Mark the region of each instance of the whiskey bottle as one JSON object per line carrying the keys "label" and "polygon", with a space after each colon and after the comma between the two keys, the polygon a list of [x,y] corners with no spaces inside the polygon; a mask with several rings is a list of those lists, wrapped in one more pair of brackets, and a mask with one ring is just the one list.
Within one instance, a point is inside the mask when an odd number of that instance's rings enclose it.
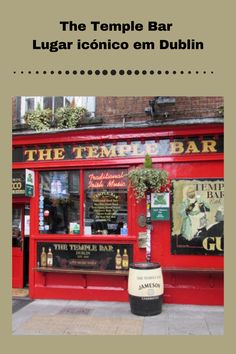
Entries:
{"label": "whiskey bottle", "polygon": [[48,267],[52,267],[53,265],[53,255],[51,251],[51,248],[49,248],[49,250],[47,254],[47,265]]}
{"label": "whiskey bottle", "polygon": [[46,267],[47,265],[47,256],[45,251],[45,247],[42,247],[42,253],[41,251],[40,261],[41,267]]}
{"label": "whiskey bottle", "polygon": [[127,253],[127,249],[124,249],[124,254],[122,256],[122,269],[127,270],[129,267],[129,258]]}
{"label": "whiskey bottle", "polygon": [[117,251],[115,259],[115,269],[118,270],[122,269],[122,258],[120,254],[120,249],[117,249]]}

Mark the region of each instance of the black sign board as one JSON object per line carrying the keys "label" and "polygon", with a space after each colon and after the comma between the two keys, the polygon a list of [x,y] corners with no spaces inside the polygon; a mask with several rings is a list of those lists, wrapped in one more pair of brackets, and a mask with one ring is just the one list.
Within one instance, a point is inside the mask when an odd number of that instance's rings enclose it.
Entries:
{"label": "black sign board", "polygon": [[25,194],[25,170],[13,170],[12,173],[12,194],[18,196],[24,196]]}
{"label": "black sign board", "polygon": [[181,137],[173,139],[147,140],[145,142],[137,141],[133,141],[129,144],[123,141],[115,143],[102,142],[90,145],[81,143],[70,145],[72,144],[65,144],[62,146],[57,145],[59,144],[25,146],[24,148],[18,147],[13,148],[13,162],[26,162],[66,160],[73,160],[113,158],[117,158],[140,157],[149,154],[152,156],[172,156],[207,153],[223,153],[223,135],[218,136],[188,137]]}
{"label": "black sign board", "polygon": [[[133,245],[129,244],[118,244],[104,243],[100,244],[88,243],[73,243],[51,242],[38,242],[37,247],[37,265],[42,267],[41,257],[43,252],[46,252],[46,256],[51,250],[53,261],[51,267],[67,269],[76,269],[99,270],[101,271],[106,270],[127,270],[127,264],[133,261]],[[125,254],[125,262],[121,261]]]}

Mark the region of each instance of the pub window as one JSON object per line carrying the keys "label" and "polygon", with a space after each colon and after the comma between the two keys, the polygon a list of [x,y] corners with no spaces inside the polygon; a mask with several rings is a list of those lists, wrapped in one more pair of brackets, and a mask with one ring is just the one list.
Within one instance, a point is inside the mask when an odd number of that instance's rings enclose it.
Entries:
{"label": "pub window", "polygon": [[84,172],[85,207],[84,211],[85,215],[84,230],[84,235],[103,234],[105,235],[110,234],[114,234],[127,235],[127,169],[102,169],[100,170],[89,170]]}
{"label": "pub window", "polygon": [[40,186],[39,209],[39,229],[40,233],[55,234],[80,234],[80,222],[79,205],[80,201],[79,188],[79,171],[51,171],[49,172],[40,172]]}

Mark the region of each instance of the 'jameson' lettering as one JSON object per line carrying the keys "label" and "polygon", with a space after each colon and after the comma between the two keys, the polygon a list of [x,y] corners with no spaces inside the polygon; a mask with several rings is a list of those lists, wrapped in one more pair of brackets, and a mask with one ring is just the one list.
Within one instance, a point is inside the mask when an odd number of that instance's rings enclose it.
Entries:
{"label": "'jameson' lettering", "polygon": [[160,284],[158,283],[147,283],[139,285],[139,290],[141,290],[149,288],[160,288]]}

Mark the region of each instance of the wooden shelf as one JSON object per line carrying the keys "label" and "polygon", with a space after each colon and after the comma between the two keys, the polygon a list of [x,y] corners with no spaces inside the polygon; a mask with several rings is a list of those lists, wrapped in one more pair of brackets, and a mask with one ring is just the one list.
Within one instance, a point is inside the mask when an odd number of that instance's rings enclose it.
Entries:
{"label": "wooden shelf", "polygon": [[36,271],[44,273],[60,273],[79,274],[91,274],[104,275],[123,276],[128,276],[128,270],[99,270],[79,269],[70,269],[42,267],[38,267],[33,269],[36,270]]}
{"label": "wooden shelf", "polygon": [[175,267],[164,267],[162,268],[163,272],[193,272],[216,273],[220,273],[225,271],[223,269],[209,268],[193,268]]}
{"label": "wooden shelf", "polygon": [[[102,275],[123,276],[128,276],[129,271],[127,270],[102,270],[80,269],[73,269],[57,268],[42,267],[38,267],[33,269],[35,270],[42,273],[59,273],[80,274],[87,274]],[[173,267],[162,267],[162,271],[165,272],[186,272],[213,273],[223,273],[224,271],[223,269],[209,268],[193,268]]]}

